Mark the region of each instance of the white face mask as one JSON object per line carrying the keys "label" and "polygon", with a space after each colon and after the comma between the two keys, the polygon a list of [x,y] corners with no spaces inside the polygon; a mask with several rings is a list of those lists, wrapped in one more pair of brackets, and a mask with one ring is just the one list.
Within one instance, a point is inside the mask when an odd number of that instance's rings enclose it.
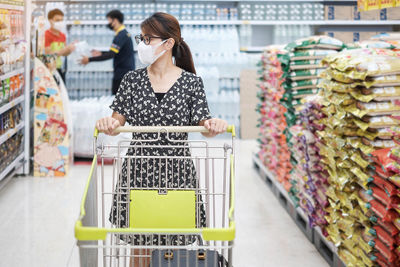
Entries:
{"label": "white face mask", "polygon": [[62,21],[57,21],[59,22],[54,22],[53,27],[55,29],[61,32],[63,32],[65,28],[65,23]]}
{"label": "white face mask", "polygon": [[167,41],[165,40],[161,42],[160,43],[153,46],[149,45],[146,45],[142,40],[138,45],[138,53],[139,59],[142,63],[146,65],[150,65],[152,64],[167,51],[165,50],[164,50],[157,55],[155,55],[155,53],[156,49],[164,43]]}

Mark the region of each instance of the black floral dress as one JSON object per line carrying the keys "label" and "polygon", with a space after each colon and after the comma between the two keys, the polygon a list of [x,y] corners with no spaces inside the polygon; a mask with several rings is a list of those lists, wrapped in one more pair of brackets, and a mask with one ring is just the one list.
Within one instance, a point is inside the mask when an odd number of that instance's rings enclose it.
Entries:
{"label": "black floral dress", "polygon": [[[129,189],[152,188],[197,188],[199,183],[193,161],[189,158],[169,161],[157,159],[156,157],[175,156],[191,157],[189,147],[183,146],[188,137],[188,133],[161,133],[159,138],[158,133],[133,133],[131,146],[126,155],[145,156],[151,156],[147,158],[132,158],[123,161],[121,170],[113,199],[113,203],[110,215],[110,221],[117,227],[129,227],[127,218],[129,197],[128,183]],[[198,126],[200,121],[211,118],[203,85],[202,79],[194,74],[184,71],[174,84],[159,102],[151,85],[146,68],[127,73],[124,77],[114,100],[110,108],[125,117],[128,124],[135,126]],[[128,242],[136,245],[151,244],[155,245],[175,242],[191,242],[180,237],[172,241],[166,241],[164,236],[159,240],[157,236],[152,237],[153,241],[144,236],[137,235],[123,238]],[[198,197],[198,205],[196,213],[196,227],[204,227],[206,223],[206,215],[202,201]],[[166,145],[176,146],[166,148]]]}

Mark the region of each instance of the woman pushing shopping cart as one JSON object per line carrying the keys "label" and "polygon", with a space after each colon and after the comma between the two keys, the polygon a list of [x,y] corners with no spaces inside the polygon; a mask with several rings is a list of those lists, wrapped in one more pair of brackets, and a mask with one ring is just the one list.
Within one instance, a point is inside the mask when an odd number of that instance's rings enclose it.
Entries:
{"label": "woman pushing shopping cart", "polygon": [[[75,229],[80,251],[81,266],[172,266],[232,266],[232,250],[235,228],[233,219],[234,175],[234,153],[233,140],[235,136],[234,127],[229,127],[225,121],[211,118],[201,78],[196,76],[190,49],[181,37],[179,23],[172,15],[157,12],[141,24],[142,34],[135,37],[138,47],[139,59],[149,67],[126,73],[111,107],[114,111],[111,117],[100,119],[96,124],[94,160],[82,203],[81,214]],[[188,132],[200,132],[208,138],[227,132],[232,133],[232,144],[217,146],[204,141],[188,141]],[[132,139],[120,141],[117,145],[97,144],[98,132],[115,135],[123,131],[132,133]],[[112,174],[107,175],[104,160],[112,160]],[[96,168],[99,161],[101,169]],[[100,201],[102,209],[97,208]],[[131,126],[124,126],[127,121]]]}

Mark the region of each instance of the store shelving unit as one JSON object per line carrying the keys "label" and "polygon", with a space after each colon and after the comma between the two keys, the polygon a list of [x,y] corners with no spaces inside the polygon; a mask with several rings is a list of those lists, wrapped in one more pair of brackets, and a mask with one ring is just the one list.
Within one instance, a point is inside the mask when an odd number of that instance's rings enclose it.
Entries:
{"label": "store shelving unit", "polygon": [[15,70],[2,75],[0,75],[0,80],[3,80],[17,75],[20,74],[24,73],[25,69],[26,68],[21,68],[16,70]]}
{"label": "store shelving unit", "polygon": [[24,6],[15,5],[5,4],[0,3],[0,9],[6,9],[13,10],[24,11]]}
{"label": "store shelving unit", "polygon": [[[13,172],[14,171],[18,168],[20,168],[23,164],[25,160],[25,158],[24,153],[21,153],[18,157],[11,162],[0,174],[0,181],[4,180],[8,177],[10,177]],[[1,184],[0,187],[2,186]]]}
{"label": "store shelving unit", "polygon": [[25,100],[25,96],[23,95],[19,97],[0,107],[0,114],[2,114],[7,111],[19,104],[23,102]]}
{"label": "store shelving unit", "polygon": [[[22,105],[23,109],[23,114],[21,122],[14,128],[7,131],[0,136],[0,145],[6,142],[17,133],[24,130],[23,144],[20,144],[23,146],[21,154],[16,157],[5,169],[0,172],[0,188],[4,186],[15,173],[25,174],[29,174],[29,162],[30,156],[29,152],[30,144],[29,146],[30,134],[29,128],[30,126],[30,100],[31,82],[30,75],[31,73],[29,53],[27,53],[24,62],[24,66],[4,74],[0,76],[0,81],[7,79],[20,74],[24,74],[25,86],[23,89],[23,94],[0,107],[0,115],[8,111],[18,105]],[[8,4],[0,3],[0,8],[3,9],[23,11],[25,20],[24,25],[24,39],[28,44],[28,48],[30,41],[30,30],[31,16],[30,12],[31,0],[25,0],[24,3]],[[23,40],[11,40],[15,42]]]}
{"label": "store shelving unit", "polygon": [[294,221],[299,228],[305,235],[310,242],[313,243],[316,248],[329,265],[333,267],[343,267],[347,266],[343,263],[338,255],[338,250],[333,244],[333,243],[327,240],[322,233],[321,229],[318,227],[310,227],[309,220],[301,208],[295,206],[288,194],[281,184],[277,180],[273,174],[264,166],[256,153],[252,155],[254,166],[260,176],[266,183],[273,193],[276,196],[280,203]]}
{"label": "store shelving unit", "polygon": [[[234,20],[230,20],[200,21],[192,20],[190,21],[180,21],[180,25],[256,25],[263,26],[286,25],[304,25],[327,26],[362,26],[385,25],[400,25],[400,20],[382,20],[378,21],[370,20],[325,20],[321,21],[313,20],[287,21],[261,21]],[[93,20],[79,21],[66,21],[66,25],[106,25],[108,21],[102,20]],[[140,25],[141,21],[132,20],[128,20],[124,23],[127,25]]]}
{"label": "store shelving unit", "polygon": [[10,138],[16,133],[22,129],[24,128],[24,126],[23,122],[21,122],[14,128],[9,130],[5,133],[1,135],[0,136],[0,145],[7,141]]}

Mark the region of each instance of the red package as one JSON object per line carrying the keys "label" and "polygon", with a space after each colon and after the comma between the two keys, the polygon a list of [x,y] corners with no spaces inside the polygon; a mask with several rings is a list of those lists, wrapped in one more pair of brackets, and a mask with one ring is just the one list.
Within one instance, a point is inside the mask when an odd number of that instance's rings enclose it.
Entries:
{"label": "red package", "polygon": [[378,219],[378,224],[384,229],[392,236],[397,236],[400,231],[393,223],[389,222],[384,222],[380,219]]}
{"label": "red package", "polygon": [[392,210],[388,210],[383,206],[385,205],[381,204],[378,200],[373,200],[369,202],[371,210],[379,217],[385,222],[391,222],[399,218],[399,214],[395,211],[391,209]]}
{"label": "red package", "polygon": [[385,148],[383,149],[379,149],[371,153],[372,154],[372,158],[377,164],[385,166],[393,161],[390,157],[390,152],[392,148]]}
{"label": "red package", "polygon": [[377,256],[376,262],[379,266],[384,267],[397,267],[399,266],[399,262],[397,259],[395,262],[389,263],[387,259],[380,253],[375,253],[376,258]]}
{"label": "red package", "polygon": [[394,237],[393,237],[382,228],[383,227],[378,226],[374,226],[373,228],[376,232],[377,237],[387,246],[392,250],[396,247],[396,241]]}
{"label": "red package", "polygon": [[400,202],[400,198],[397,196],[388,196],[385,191],[384,191],[378,187],[373,185],[369,188],[372,192],[372,196],[377,199],[381,202],[387,207],[395,207],[399,206]]}
{"label": "red package", "polygon": [[391,171],[382,169],[382,167],[376,164],[374,165],[376,173],[381,177],[384,178],[388,179],[389,178],[394,175],[396,174],[392,172]]}
{"label": "red package", "polygon": [[390,196],[396,196],[398,193],[397,187],[394,185],[389,181],[384,179],[377,175],[374,175],[373,178],[373,183],[381,188],[384,192]]}
{"label": "red package", "polygon": [[383,242],[378,239],[376,239],[374,240],[375,244],[375,249],[377,249],[383,256],[386,260],[386,261],[390,263],[394,263],[397,259],[397,257],[396,253],[388,248]]}

